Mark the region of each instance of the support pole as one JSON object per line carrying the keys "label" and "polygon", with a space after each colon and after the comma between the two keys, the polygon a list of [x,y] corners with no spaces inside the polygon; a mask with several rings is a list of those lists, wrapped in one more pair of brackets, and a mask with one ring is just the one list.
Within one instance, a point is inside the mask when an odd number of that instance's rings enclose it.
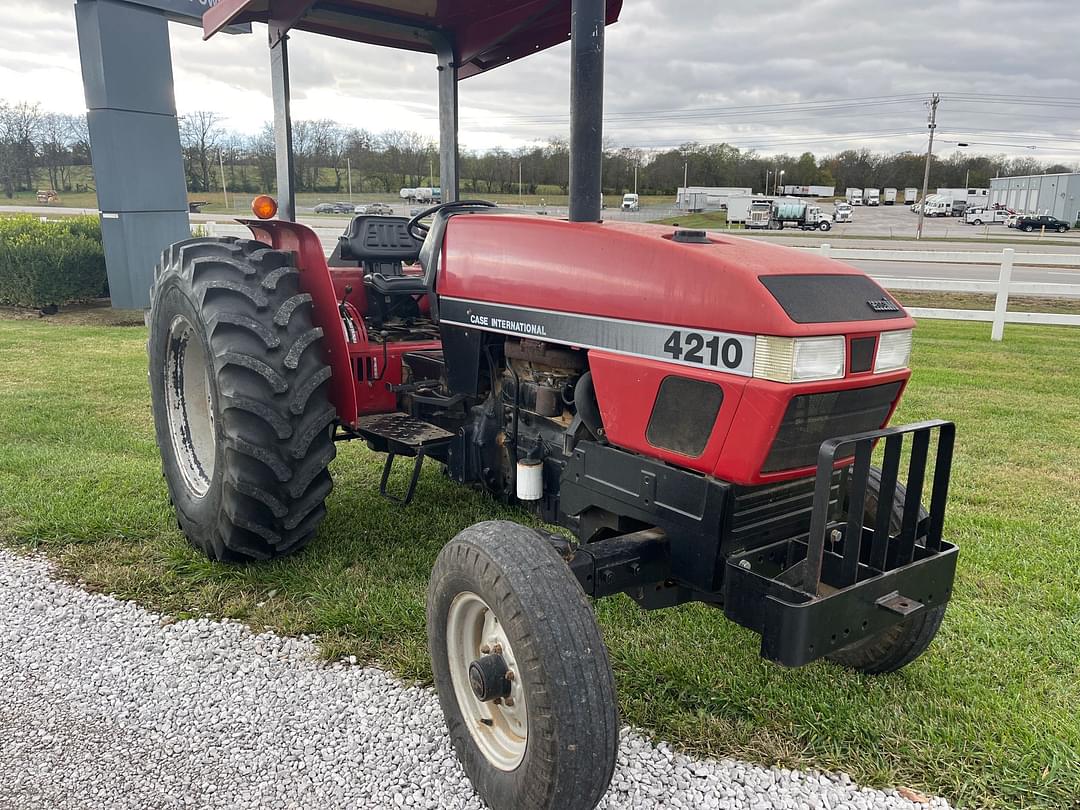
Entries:
{"label": "support pole", "polygon": [[936,93],[931,96],[928,124],[929,134],[928,148],[924,172],[924,178],[922,190],[922,198],[920,202],[919,217],[917,226],[916,239],[921,239],[923,231],[923,225],[925,217],[925,209],[932,158],[934,135],[936,128],[936,112],[940,99],[940,95]]}
{"label": "support pole", "polygon": [[288,51],[288,36],[282,36],[270,49],[271,77],[271,85],[274,113],[274,132],[275,138],[278,215],[281,220],[295,221],[296,215],[294,177],[294,165]]}
{"label": "support pole", "polygon": [[571,76],[570,197],[569,220],[581,222],[600,221],[602,206],[601,179],[603,151],[602,134],[603,104],[604,40],[606,16],[606,0],[571,0]]}
{"label": "support pole", "polygon": [[996,297],[991,336],[992,341],[1002,341],[1007,311],[1010,284],[1015,254],[1014,248],[1005,248],[1002,253],[1002,259],[1000,267],[997,293]]}
{"label": "support pole", "polygon": [[458,75],[453,44],[446,39],[439,37],[435,42],[437,55],[440,149],[440,171],[441,203],[459,200],[458,98]]}

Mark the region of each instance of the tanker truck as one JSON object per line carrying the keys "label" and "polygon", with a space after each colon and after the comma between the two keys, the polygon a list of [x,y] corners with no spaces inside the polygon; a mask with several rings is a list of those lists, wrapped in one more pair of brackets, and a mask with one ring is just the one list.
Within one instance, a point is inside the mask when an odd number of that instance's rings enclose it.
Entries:
{"label": "tanker truck", "polygon": [[802,230],[816,230],[827,231],[831,229],[832,224],[831,219],[820,206],[809,204],[803,201],[789,200],[780,200],[773,203],[769,225],[769,229],[782,229],[789,224]]}

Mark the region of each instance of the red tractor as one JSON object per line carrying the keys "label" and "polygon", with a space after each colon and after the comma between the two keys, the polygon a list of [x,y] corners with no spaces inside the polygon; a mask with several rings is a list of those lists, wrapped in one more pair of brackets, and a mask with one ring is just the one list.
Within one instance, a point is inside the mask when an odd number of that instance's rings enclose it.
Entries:
{"label": "red tractor", "polygon": [[[294,553],[314,538],[325,513],[336,442],[357,439],[386,456],[381,492],[406,506],[415,498],[424,459],[440,464],[452,479],[527,510],[566,533],[548,533],[509,522],[477,523],[449,541],[434,563],[426,619],[435,682],[456,751],[479,794],[494,808],[590,808],[603,796],[615,765],[619,726],[612,670],[588,599],[624,593],[649,610],[700,600],[761,635],[761,655],[788,667],[824,658],[870,674],[896,671],[924,652],[940,626],[954,581],[957,548],[941,538],[955,429],[945,421],[886,427],[908,381],[913,319],[874,281],[849,266],[799,251],[695,230],[600,221],[603,30],[619,16],[620,0],[527,0],[523,2],[222,0],[206,14],[207,31],[249,21],[269,22],[279,147],[281,218],[272,199],[257,199],[251,239],[203,238],[177,243],[165,251],[153,291],[149,354],[157,438],[180,527],[212,559],[245,562]],[[353,220],[328,261],[315,233],[292,220],[286,32],[290,27],[439,54],[443,202],[410,219],[361,215]],[[566,40],[572,34],[571,203],[569,221],[523,215],[480,201],[456,200],[457,80]],[[398,456],[414,459],[408,490],[391,493],[389,472]]]}

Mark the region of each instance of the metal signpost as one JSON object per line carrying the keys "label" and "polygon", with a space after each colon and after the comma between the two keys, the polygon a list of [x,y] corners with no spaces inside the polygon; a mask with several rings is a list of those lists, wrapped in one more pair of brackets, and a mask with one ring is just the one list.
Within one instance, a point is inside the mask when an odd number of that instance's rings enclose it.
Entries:
{"label": "metal signpost", "polygon": [[[165,246],[190,235],[187,196],[174,95],[168,21],[198,25],[211,0],[77,0],[75,10],[93,165],[112,302],[118,308],[147,308],[154,268]],[[232,31],[251,30],[245,26]]]}

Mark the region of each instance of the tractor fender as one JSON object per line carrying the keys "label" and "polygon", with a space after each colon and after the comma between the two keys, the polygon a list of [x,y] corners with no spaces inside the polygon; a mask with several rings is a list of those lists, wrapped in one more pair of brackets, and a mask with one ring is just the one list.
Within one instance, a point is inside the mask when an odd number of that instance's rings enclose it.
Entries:
{"label": "tractor fender", "polygon": [[350,425],[357,421],[358,405],[345,330],[326,258],[319,237],[307,226],[289,221],[241,219],[237,221],[250,229],[255,239],[270,245],[273,249],[293,253],[300,276],[300,290],[312,297],[312,312],[314,324],[322,329],[325,359],[331,370],[329,397],[342,423]]}

